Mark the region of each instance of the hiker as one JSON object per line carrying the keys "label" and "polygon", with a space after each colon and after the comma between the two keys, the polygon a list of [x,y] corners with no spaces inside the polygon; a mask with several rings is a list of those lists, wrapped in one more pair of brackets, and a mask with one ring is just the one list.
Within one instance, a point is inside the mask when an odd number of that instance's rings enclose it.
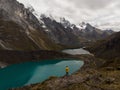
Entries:
{"label": "hiker", "polygon": [[65,69],[66,73],[66,76],[70,75],[69,74],[69,67],[67,65]]}

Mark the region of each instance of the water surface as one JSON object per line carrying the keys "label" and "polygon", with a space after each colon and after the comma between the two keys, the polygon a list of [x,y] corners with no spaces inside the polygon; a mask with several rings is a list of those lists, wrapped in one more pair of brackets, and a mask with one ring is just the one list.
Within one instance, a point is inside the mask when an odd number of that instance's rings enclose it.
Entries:
{"label": "water surface", "polygon": [[63,52],[74,55],[79,54],[90,54],[90,52],[82,48],[78,48],[80,49],[69,49],[61,51]]}
{"label": "water surface", "polygon": [[20,87],[23,86],[36,83],[41,82],[47,79],[51,76],[59,76],[57,77],[65,75],[65,67],[68,66],[69,66],[70,70],[70,74],[78,70],[83,65],[83,61],[71,60],[42,60],[44,61],[34,62],[27,62],[25,63],[12,65],[2,69],[0,69],[0,90],[8,90],[10,88]]}

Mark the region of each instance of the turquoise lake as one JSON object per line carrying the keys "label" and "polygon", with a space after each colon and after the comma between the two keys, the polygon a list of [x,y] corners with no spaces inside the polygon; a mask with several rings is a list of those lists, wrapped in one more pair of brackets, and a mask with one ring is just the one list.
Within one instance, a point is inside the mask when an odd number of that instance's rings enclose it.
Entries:
{"label": "turquoise lake", "polygon": [[83,61],[73,60],[42,60],[44,61],[34,62],[28,62],[19,64],[15,64],[2,69],[0,69],[0,90],[8,90],[10,88],[20,87],[23,86],[36,83],[41,82],[47,79],[51,76],[59,76],[57,77],[64,76],[65,74],[65,67],[68,66],[69,66],[70,70],[70,74],[74,73],[76,71],[84,64]]}

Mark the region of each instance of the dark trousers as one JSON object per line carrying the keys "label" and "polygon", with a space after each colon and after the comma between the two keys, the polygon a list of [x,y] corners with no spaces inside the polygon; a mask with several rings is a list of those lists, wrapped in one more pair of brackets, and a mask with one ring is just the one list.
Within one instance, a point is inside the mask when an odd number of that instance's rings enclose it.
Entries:
{"label": "dark trousers", "polygon": [[70,73],[66,72],[66,76],[70,75],[68,74]]}

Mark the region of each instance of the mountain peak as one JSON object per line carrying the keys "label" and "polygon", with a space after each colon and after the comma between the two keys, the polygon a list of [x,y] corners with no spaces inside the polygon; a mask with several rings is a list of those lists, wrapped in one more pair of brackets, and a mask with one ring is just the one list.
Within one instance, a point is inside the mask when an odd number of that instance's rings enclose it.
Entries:
{"label": "mountain peak", "polygon": [[63,26],[67,28],[67,27],[71,27],[71,25],[69,21],[64,18],[60,18],[60,22]]}

